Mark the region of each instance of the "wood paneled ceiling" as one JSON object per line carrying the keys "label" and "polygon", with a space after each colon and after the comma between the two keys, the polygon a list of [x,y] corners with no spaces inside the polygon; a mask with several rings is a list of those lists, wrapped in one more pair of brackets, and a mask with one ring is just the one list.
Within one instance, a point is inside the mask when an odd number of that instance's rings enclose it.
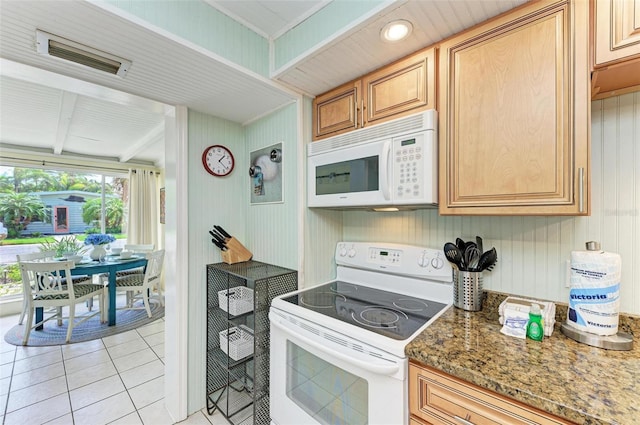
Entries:
{"label": "wood paneled ceiling", "polygon": [[[192,109],[236,122],[246,123],[295,100],[298,93],[316,95],[523,3],[525,0],[418,0],[388,1],[379,13],[335,36],[316,51],[306,53],[295,62],[269,79],[239,69],[233,64],[175,37],[171,38],[116,15],[92,2],[75,0],[47,1],[0,1],[0,101],[0,147],[10,145],[44,149],[52,152],[108,156],[120,161],[141,161],[161,164],[163,105],[185,105]],[[328,4],[331,0],[251,1],[205,0],[209,4],[267,38],[276,37]],[[37,54],[34,49],[36,28],[133,60],[133,64],[125,79]],[[390,45],[381,42],[378,35],[380,28],[389,21],[397,18],[410,19],[414,24],[414,33],[407,43]],[[50,85],[48,80],[70,79],[64,84]],[[82,90],[92,87],[88,95]]]}

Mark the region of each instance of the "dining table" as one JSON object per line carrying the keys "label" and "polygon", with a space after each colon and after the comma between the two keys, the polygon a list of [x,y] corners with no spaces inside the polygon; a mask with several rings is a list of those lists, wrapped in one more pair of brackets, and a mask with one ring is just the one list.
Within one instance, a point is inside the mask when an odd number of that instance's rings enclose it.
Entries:
{"label": "dining table", "polygon": [[[102,261],[85,259],[75,264],[75,266],[71,271],[71,276],[90,276],[102,274],[108,274],[109,279],[108,282],[109,300],[108,313],[108,325],[113,327],[116,323],[116,272],[124,270],[133,269],[146,266],[147,260],[144,255],[134,255],[127,259],[114,255],[108,255]],[[36,323],[40,323],[44,317],[43,308],[36,308]],[[41,330],[42,326],[35,329]]]}

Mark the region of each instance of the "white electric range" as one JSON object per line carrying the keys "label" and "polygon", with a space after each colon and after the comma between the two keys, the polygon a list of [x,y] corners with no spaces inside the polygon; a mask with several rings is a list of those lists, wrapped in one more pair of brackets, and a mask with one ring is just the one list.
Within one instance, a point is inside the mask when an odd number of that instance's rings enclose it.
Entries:
{"label": "white electric range", "polygon": [[277,425],[326,424],[408,424],[408,360],[404,353],[405,346],[453,303],[452,271],[441,250],[405,245],[382,243],[341,242],[336,245],[335,257],[337,272],[335,280],[280,296],[273,300],[270,311],[270,409],[272,423]]}

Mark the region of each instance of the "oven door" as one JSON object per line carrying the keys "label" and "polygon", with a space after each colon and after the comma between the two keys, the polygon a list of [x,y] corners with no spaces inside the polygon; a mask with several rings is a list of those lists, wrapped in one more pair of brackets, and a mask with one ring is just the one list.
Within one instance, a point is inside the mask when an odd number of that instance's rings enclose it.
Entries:
{"label": "oven door", "polygon": [[270,410],[272,425],[335,424],[356,425],[371,424],[408,424],[408,407],[407,360],[396,357],[296,316],[283,312],[272,307],[269,314],[270,322]]}

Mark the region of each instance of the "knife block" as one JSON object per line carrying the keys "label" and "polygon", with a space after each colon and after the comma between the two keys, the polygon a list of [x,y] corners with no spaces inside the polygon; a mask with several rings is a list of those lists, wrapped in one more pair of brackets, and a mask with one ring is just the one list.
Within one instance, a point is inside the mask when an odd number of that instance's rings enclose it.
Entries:
{"label": "knife block", "polygon": [[233,237],[225,241],[227,249],[226,251],[221,251],[222,261],[228,264],[233,264],[248,261],[253,257],[252,253],[248,250],[236,239]]}

